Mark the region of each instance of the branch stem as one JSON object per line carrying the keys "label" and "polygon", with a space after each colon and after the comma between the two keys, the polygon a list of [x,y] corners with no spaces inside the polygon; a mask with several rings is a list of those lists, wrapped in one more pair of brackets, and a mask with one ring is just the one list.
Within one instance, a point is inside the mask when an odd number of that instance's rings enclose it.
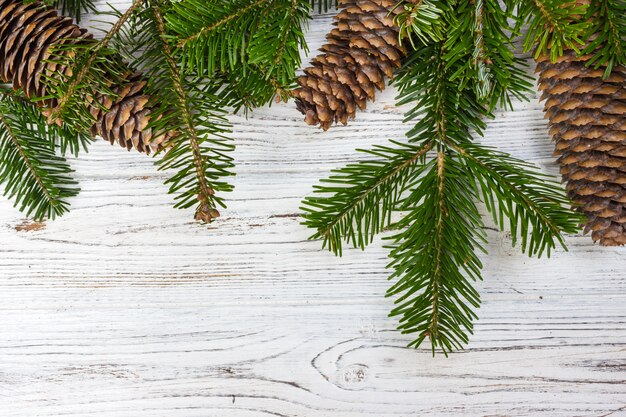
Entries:
{"label": "branch stem", "polygon": [[409,158],[388,174],[379,178],[378,181],[366,190],[354,201],[343,209],[339,215],[326,227],[318,231],[319,235],[327,238],[329,242],[332,242],[332,229],[338,224],[356,207],[369,196],[368,195],[380,186],[385,183],[392,180],[397,174],[409,166],[413,164],[421,157],[433,148],[434,143],[430,140]]}
{"label": "branch stem", "polygon": [[51,206],[56,207],[60,204],[59,203],[56,198],[53,197],[43,183],[42,179],[26,154],[22,146],[9,122],[6,118],[4,114],[0,112],[0,122],[6,127],[8,135],[13,143],[32,176],[42,192],[46,197]]}
{"label": "branch stem", "polygon": [[79,86],[89,72],[96,60],[98,56],[99,51],[108,46],[113,37],[120,31],[125,23],[136,9],[141,6],[144,0],[135,0],[132,4],[111,28],[102,40],[92,49],[89,57],[80,70],[71,80],[63,96],[58,99],[58,103],[50,113],[48,117],[49,124],[60,124],[61,115],[67,103],[77,92]]}
{"label": "branch stem", "polygon": [[215,30],[231,21],[232,20],[247,13],[251,10],[263,4],[272,1],[270,0],[256,0],[255,2],[250,4],[247,6],[242,8],[238,11],[209,26],[207,26],[201,29],[196,33],[190,36],[181,39],[178,43],[178,47],[185,47],[187,44],[196,40],[208,33]]}
{"label": "branch stem", "polygon": [[[213,209],[210,199],[215,193],[214,189],[208,184],[203,166],[204,164],[198,133],[193,120],[193,116],[181,80],[181,76],[176,63],[174,59],[170,45],[167,39],[165,23],[163,17],[160,7],[155,5],[152,9],[155,18],[156,26],[160,36],[165,59],[168,65],[168,71],[176,93],[179,108],[183,116],[184,127],[187,132],[187,137],[190,143],[192,151],[196,176],[200,187],[199,200],[208,208]],[[204,210],[202,211],[212,218],[218,215],[216,210]]]}

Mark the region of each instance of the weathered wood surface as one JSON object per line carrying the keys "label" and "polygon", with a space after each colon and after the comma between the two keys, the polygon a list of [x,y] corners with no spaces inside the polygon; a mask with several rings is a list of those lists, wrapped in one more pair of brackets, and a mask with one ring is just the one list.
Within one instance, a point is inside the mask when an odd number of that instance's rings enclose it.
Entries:
{"label": "weathered wood surface", "polygon": [[[238,144],[236,188],[222,217],[210,227],[194,224],[191,212],[177,211],[150,159],[100,142],[73,164],[84,192],[72,202],[72,212],[57,221],[37,225],[24,220],[5,198],[0,199],[0,413],[2,417],[67,416],[290,416],[341,417],[364,416],[626,416],[626,249],[596,247],[587,236],[569,236],[570,252],[557,251],[551,259],[531,260],[512,247],[506,234],[490,230],[490,256],[485,257],[484,282],[479,285],[484,301],[473,339],[466,351],[432,359],[428,349],[404,349],[410,339],[395,332],[395,321],[386,316],[393,302],[382,297],[387,287],[386,254],[379,240],[365,252],[349,250],[341,260],[321,250],[318,242],[306,241],[310,232],[299,225],[298,204],[320,177],[355,157],[353,149],[403,136],[402,111],[394,106],[392,90],[387,92],[352,124],[326,133],[305,126],[291,103],[256,111],[248,118],[233,116]],[[557,172],[539,103],[517,103],[515,112],[503,112],[491,123],[484,141]],[[331,21],[323,15],[313,23],[309,36],[313,50],[319,45]]]}

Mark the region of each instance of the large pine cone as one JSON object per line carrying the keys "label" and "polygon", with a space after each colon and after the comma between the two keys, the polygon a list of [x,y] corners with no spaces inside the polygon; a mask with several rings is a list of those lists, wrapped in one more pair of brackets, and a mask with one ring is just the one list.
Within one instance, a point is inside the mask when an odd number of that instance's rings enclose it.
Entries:
{"label": "large pine cone", "polygon": [[[68,45],[89,42],[94,37],[85,30],[72,23],[72,18],[59,16],[55,10],[47,7],[40,2],[25,3],[17,0],[0,0],[0,77],[4,83],[11,83],[15,90],[21,89],[30,99],[46,97],[48,77],[57,77],[59,73],[67,80],[72,74],[72,67],[61,67],[50,60],[52,45]],[[129,150],[133,147],[141,152],[156,151],[165,145],[171,134],[154,134],[148,127],[151,111],[147,106],[149,99],[144,91],[145,83],[139,75],[129,70],[122,83],[111,83],[110,89],[117,95],[113,98],[103,95],[96,97],[102,106],[94,105],[88,109],[96,121],[91,130],[93,136],[99,135],[112,143],[117,143]],[[44,114],[50,114],[58,103],[54,100],[46,100],[41,102]]]}
{"label": "large pine cone", "polygon": [[585,65],[590,56],[579,56],[570,49],[553,64],[546,55],[538,59],[537,70],[540,74],[539,89],[543,91],[542,100],[546,99],[545,110],[550,126],[550,132],[555,142],[555,151],[567,189],[574,202],[579,205],[589,219],[584,230],[591,231],[593,240],[607,246],[626,245],[626,67],[615,67],[608,78],[603,79],[605,67],[594,69]]}
{"label": "large pine cone", "polygon": [[327,43],[320,49],[323,53],[312,60],[312,66],[304,70],[305,75],[301,76],[298,81],[301,87],[291,93],[296,99],[297,108],[306,116],[305,121],[310,125],[319,124],[325,131],[335,122],[347,123],[348,119],[354,118],[357,108],[365,109],[367,100],[374,100],[376,89],[381,90],[385,89],[385,77],[392,78],[395,70],[408,52],[399,41],[399,29],[394,23],[394,17],[401,9],[394,10],[397,0],[341,0],[340,11],[335,18],[335,28],[327,36]]}

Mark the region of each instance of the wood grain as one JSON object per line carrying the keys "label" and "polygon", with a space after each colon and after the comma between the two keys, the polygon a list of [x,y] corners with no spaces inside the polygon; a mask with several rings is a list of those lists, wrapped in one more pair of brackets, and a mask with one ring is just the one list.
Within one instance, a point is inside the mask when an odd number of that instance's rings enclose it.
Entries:
{"label": "wood grain", "polygon": [[[356,157],[353,149],[403,136],[402,110],[394,106],[394,91],[389,90],[347,127],[334,128],[328,134],[306,126],[291,102],[261,109],[247,117],[232,116],[237,144],[236,191],[228,196],[229,207],[211,227],[194,224],[191,212],[175,210],[151,158],[120,150],[101,141],[72,163],[83,191],[72,203],[72,212],[58,221],[36,224],[27,221],[2,197],[0,206],[0,417],[109,416],[226,416],[352,417],[357,416],[626,416],[626,249],[595,247],[587,236],[568,236],[569,252],[557,250],[551,259],[529,259],[512,247],[508,234],[489,229],[490,243],[480,290],[484,300],[474,336],[466,351],[433,359],[427,349],[404,349],[410,338],[395,332],[395,320],[387,317],[393,301],[382,297],[387,287],[386,252],[378,240],[365,252],[350,250],[340,259],[320,250],[320,243],[306,240],[310,232],[299,224],[299,203],[321,176]],[[515,112],[502,112],[490,124],[484,142],[541,165],[547,172],[557,172],[539,103],[515,103]],[[308,36],[315,51],[331,24],[329,15],[315,19]]]}

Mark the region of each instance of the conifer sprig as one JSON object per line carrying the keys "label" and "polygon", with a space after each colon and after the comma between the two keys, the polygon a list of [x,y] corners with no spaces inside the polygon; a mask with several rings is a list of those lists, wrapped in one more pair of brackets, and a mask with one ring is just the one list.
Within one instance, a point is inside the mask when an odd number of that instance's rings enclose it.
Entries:
{"label": "conifer sprig", "polygon": [[447,67],[455,66],[458,60],[460,64],[456,72],[451,74],[451,81],[459,80],[461,90],[466,82],[472,84],[478,101],[487,103],[492,111],[498,106],[511,108],[511,98],[526,100],[533,87],[532,79],[527,73],[527,65],[525,61],[515,56],[514,40],[519,36],[519,29],[514,23],[510,10],[502,7],[497,0],[459,0],[452,15],[446,18],[450,20],[447,27],[449,31],[445,46]]}
{"label": "conifer sprig", "polygon": [[[230,109],[251,108],[268,103],[277,95],[286,99],[301,62],[300,51],[305,48],[304,29],[313,7],[329,8],[335,1],[287,0],[252,0],[204,1],[134,0],[127,10],[113,12],[115,19],[101,39],[95,39],[83,28],[74,28],[71,37],[62,37],[47,49],[45,70],[40,74],[46,96],[31,98],[44,104],[43,113],[52,127],[48,130],[60,133],[60,151],[78,151],[71,138],[85,138],[89,134],[100,133],[112,142],[147,152],[162,150],[158,168],[174,172],[167,182],[177,201],[175,207],[186,208],[196,206],[196,218],[209,222],[219,214],[217,209],[225,205],[220,193],[233,189],[225,178],[232,175],[233,162],[230,154],[235,147],[229,137],[231,127],[225,115]],[[62,7],[76,7],[76,11],[90,4],[90,0],[48,0]]]}
{"label": "conifer sprig", "polygon": [[445,27],[445,23],[442,18],[448,7],[447,3],[439,0],[423,0],[414,2],[400,2],[396,5],[396,9],[400,7],[404,10],[395,17],[395,22],[398,26],[401,39],[408,39],[412,46],[415,47],[415,42],[427,43],[430,41],[439,41],[443,39],[443,32]]}
{"label": "conifer sprig", "polygon": [[391,141],[392,146],[376,146],[370,150],[358,150],[375,159],[369,159],[335,170],[330,178],[323,180],[321,185],[315,186],[316,194],[307,198],[302,208],[305,214],[304,224],[316,230],[313,239],[322,238],[324,246],[337,255],[342,255],[343,241],[356,247],[363,249],[370,244],[376,235],[392,224],[392,216],[403,193],[411,188],[424,170],[425,155],[433,148],[432,142],[420,145],[402,143]]}
{"label": "conifer sprig", "polygon": [[130,63],[132,67],[140,69],[147,81],[146,91],[152,99],[150,103],[153,114],[149,127],[156,132],[167,130],[174,133],[169,140],[169,147],[160,154],[161,158],[156,162],[160,169],[175,172],[166,182],[170,187],[170,193],[175,194],[176,208],[188,208],[196,205],[196,219],[208,222],[219,216],[218,208],[226,206],[220,193],[231,191],[233,187],[223,179],[232,175],[233,162],[230,154],[235,148],[228,135],[230,128],[223,105],[223,99],[217,96],[222,85],[214,80],[185,74],[180,62],[179,50],[173,45],[167,31],[165,17],[169,7],[168,3],[161,0],[152,0],[145,3],[145,7],[134,13],[115,41],[116,47]]}
{"label": "conifer sprig", "polygon": [[564,50],[570,48],[579,53],[586,32],[590,25],[587,21],[576,19],[576,16],[584,15],[587,9],[587,5],[582,5],[573,0],[509,0],[508,4],[517,5],[516,16],[520,25],[527,24],[527,32],[524,42],[524,51],[530,51],[534,49],[534,58],[549,52],[551,61],[562,55]]}
{"label": "conifer sprig", "polygon": [[300,48],[306,48],[304,37],[304,26],[310,17],[311,5],[310,0],[233,0],[223,1],[186,0],[173,3],[166,17],[169,31],[176,40],[176,46],[180,49],[183,69],[208,78],[222,77],[226,82],[245,83],[245,92],[242,96],[240,106],[250,107],[263,105],[271,101],[275,94],[280,94],[284,97],[296,78],[295,70],[301,65]]}
{"label": "conifer sprig", "polygon": [[83,138],[75,137],[73,141],[69,136],[55,128],[48,128],[46,121],[32,104],[16,95],[0,91],[0,183],[4,188],[4,194],[15,201],[15,206],[28,215],[37,220],[59,216],[65,213],[69,207],[68,199],[78,194],[79,190],[76,183],[71,177],[71,170],[64,157],[56,155],[58,145],[66,150],[77,151]]}
{"label": "conifer sprig", "polygon": [[[179,193],[177,207],[186,208],[197,204],[196,219],[208,222],[218,216],[217,206],[225,206],[222,199],[216,192],[232,191],[232,186],[220,179],[234,174],[229,170],[233,167],[232,158],[227,154],[235,148],[226,135],[230,128],[222,109],[215,106],[219,101],[211,90],[211,85],[203,85],[201,81],[195,80],[195,84],[190,85],[181,73],[172,49],[168,41],[164,18],[164,9],[160,0],[153,0],[151,4],[152,20],[152,32],[147,24],[148,33],[153,33],[153,41],[145,43],[145,58],[153,57],[148,75],[153,93],[163,98],[172,96],[173,100],[162,100],[160,113],[164,116],[154,128],[158,130],[167,129],[175,129],[179,132],[172,140],[172,148],[168,150],[159,162],[161,169],[179,169],[178,173],[167,181],[170,185],[170,193]],[[193,172],[184,167],[194,166]]]}
{"label": "conifer sprig", "polygon": [[[315,188],[315,193],[303,201],[304,223],[317,230],[312,238],[323,238],[325,246],[340,256],[343,242],[362,249],[387,227],[397,231],[389,239],[393,285],[387,294],[396,298],[396,307],[391,314],[400,317],[400,330],[415,336],[410,345],[417,347],[428,337],[433,353],[439,348],[445,355],[466,345],[481,298],[472,284],[481,278],[481,263],[477,253],[484,252],[486,240],[483,221],[476,204],[482,202],[500,228],[508,227],[513,237],[529,255],[541,256],[563,242],[562,233],[575,233],[582,218],[569,209],[570,202],[560,186],[526,162],[476,143],[474,137],[482,135],[494,107],[511,103],[510,97],[525,98],[531,87],[523,63],[513,55],[513,41],[519,25],[506,22],[514,15],[495,0],[460,1],[441,18],[446,24],[443,39],[437,40],[440,33],[417,35],[413,51],[393,82],[400,91],[398,104],[411,104],[404,121],[414,123],[407,135],[407,143],[392,142],[392,146],[378,147],[366,152],[371,158],[335,171],[334,175]],[[408,37],[414,25],[406,25]],[[425,26],[417,28],[422,32],[429,29]]]}
{"label": "conifer sprig", "polygon": [[[119,54],[110,47],[110,43],[117,36],[133,13],[142,7],[143,0],[134,0],[130,6],[109,29],[101,40],[86,39],[82,42],[72,43],[61,43],[54,45],[52,55],[49,61],[55,62],[60,70],[52,74],[45,74],[41,76],[46,80],[48,94],[38,100],[54,100],[55,105],[47,111],[48,123],[60,125],[64,124],[78,132],[88,131],[95,122],[89,110],[91,105],[99,103],[98,96],[115,97],[115,93],[110,89],[111,85],[123,80],[128,73],[129,69],[119,58]],[[67,78],[61,70],[68,67],[75,68]]]}
{"label": "conifer sprig", "polygon": [[590,2],[584,19],[593,22],[589,25],[586,37],[589,41],[581,53],[593,55],[586,64],[597,68],[605,65],[605,77],[609,76],[615,66],[622,65],[626,65],[626,1],[622,0],[594,0]]}
{"label": "conifer sprig", "polygon": [[337,8],[339,0],[310,0],[311,8],[318,11],[318,13],[325,12],[326,12],[335,8]]}
{"label": "conifer sprig", "polygon": [[88,12],[95,12],[95,6],[93,0],[45,0],[44,2],[45,4],[60,10],[62,14],[67,15],[74,17],[77,22],[80,22],[82,14]]}

